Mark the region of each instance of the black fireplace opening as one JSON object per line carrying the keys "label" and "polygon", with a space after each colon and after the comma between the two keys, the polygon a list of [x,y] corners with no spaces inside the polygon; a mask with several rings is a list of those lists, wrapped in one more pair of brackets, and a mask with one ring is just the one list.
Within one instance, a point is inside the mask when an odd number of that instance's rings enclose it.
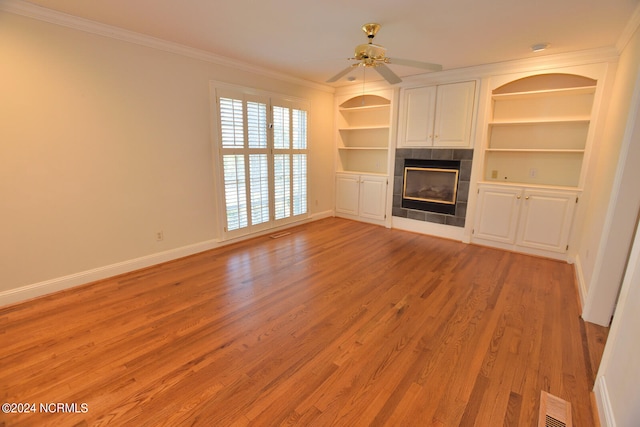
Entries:
{"label": "black fireplace opening", "polygon": [[460,170],[460,160],[436,160],[414,159],[406,158],[404,164],[402,199],[402,207],[405,208],[451,215],[456,215],[456,203]]}

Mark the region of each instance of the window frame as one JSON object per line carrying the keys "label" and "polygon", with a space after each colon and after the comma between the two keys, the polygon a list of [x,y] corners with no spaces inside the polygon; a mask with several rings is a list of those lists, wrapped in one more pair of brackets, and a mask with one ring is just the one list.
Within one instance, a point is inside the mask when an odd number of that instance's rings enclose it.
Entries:
{"label": "window frame", "polygon": [[[217,210],[217,223],[218,235],[222,241],[279,227],[308,218],[309,214],[309,118],[308,101],[259,90],[216,82],[212,82],[210,87],[212,106],[212,141],[214,157],[215,183]],[[228,98],[242,100],[243,112],[243,123],[247,124],[246,113],[246,104],[254,102],[265,103],[267,107],[267,148],[249,148],[247,142],[249,129],[245,126],[242,130],[245,142],[243,146],[223,147],[222,127],[219,98]],[[245,227],[230,230],[228,224],[225,185],[224,164],[225,155],[243,155],[245,159],[245,186],[248,190],[246,195],[248,223]],[[263,155],[267,156],[269,213],[268,221],[252,225],[251,218],[250,173],[249,165],[247,161],[252,155]],[[276,125],[273,115],[274,108],[282,108],[289,112],[290,118],[295,110],[302,111],[305,122],[303,138],[306,144],[304,148],[294,148],[294,122],[289,120],[287,127],[289,147],[275,147],[274,129]],[[288,207],[290,214],[283,217],[276,215],[275,198],[276,177],[274,167],[277,156],[285,156],[289,160],[288,171],[289,186],[288,191],[289,203]],[[295,175],[292,170],[294,159],[304,159],[304,177]],[[300,197],[304,198],[301,204]]]}

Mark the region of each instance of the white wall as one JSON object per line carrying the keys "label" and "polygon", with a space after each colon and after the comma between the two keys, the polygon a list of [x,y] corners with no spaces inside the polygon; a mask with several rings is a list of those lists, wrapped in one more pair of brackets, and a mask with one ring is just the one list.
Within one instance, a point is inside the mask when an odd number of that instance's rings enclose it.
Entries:
{"label": "white wall", "polygon": [[640,301],[640,227],[635,234],[635,239],[620,296],[620,300],[608,339],[596,381],[595,392],[602,427],[637,427],[640,419],[640,341],[637,334],[640,329],[640,311],[637,306]]}
{"label": "white wall", "polygon": [[[209,82],[214,80],[243,85],[309,100],[310,206],[312,215],[333,210],[332,178],[333,160],[333,91],[227,67],[221,65],[0,11],[0,232],[0,306],[9,301],[1,297],[27,286],[195,245],[205,247],[217,238],[213,155],[212,151]],[[157,242],[154,233],[164,231],[164,241]]]}
{"label": "white wall", "polygon": [[640,180],[640,153],[637,141],[630,141],[629,136],[634,123],[632,97],[637,88],[640,65],[640,31],[636,30],[623,52],[619,61],[605,126],[594,154],[589,183],[585,186],[589,189],[587,215],[582,225],[580,245],[577,264],[586,293],[583,316],[585,320],[602,325],[608,326],[614,307],[630,248],[631,236],[640,201],[640,193],[637,184]]}

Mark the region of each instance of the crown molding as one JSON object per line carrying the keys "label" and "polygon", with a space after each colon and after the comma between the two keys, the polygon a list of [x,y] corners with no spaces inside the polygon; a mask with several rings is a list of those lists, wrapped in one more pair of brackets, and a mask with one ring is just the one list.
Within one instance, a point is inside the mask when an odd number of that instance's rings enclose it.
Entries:
{"label": "crown molding", "polygon": [[333,87],[313,82],[243,62],[218,55],[202,50],[116,27],[45,8],[22,0],[0,0],[0,11],[7,12],[53,24],[93,34],[131,43],[183,56],[202,61],[260,75],[290,83],[330,93],[336,91]]}
{"label": "crown molding", "polygon": [[640,28],[640,4],[638,4],[617,41],[616,46],[617,51],[621,54],[624,49],[627,45],[633,36],[636,31]]}
{"label": "crown molding", "polygon": [[521,72],[529,72],[599,63],[618,62],[619,54],[615,47],[610,47],[565,53],[555,54],[523,59],[500,62],[446,70],[404,77],[403,82],[398,84],[399,87],[409,87],[424,83],[433,84],[447,83],[467,79],[476,79],[505,74],[511,74]]}

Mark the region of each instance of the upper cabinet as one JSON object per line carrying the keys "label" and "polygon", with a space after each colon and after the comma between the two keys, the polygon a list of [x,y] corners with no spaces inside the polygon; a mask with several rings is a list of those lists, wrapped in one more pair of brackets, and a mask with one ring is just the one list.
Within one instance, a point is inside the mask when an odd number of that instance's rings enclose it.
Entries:
{"label": "upper cabinet", "polygon": [[597,82],[591,78],[570,74],[555,74],[551,73],[531,76],[508,83],[493,90],[491,96],[491,116],[488,126],[487,145],[485,153],[484,181],[574,187],[580,187]]}
{"label": "upper cabinet", "polygon": [[399,133],[398,147],[469,147],[471,143],[471,132],[475,109],[476,81],[471,81],[464,82],[402,89],[400,97]]}
{"label": "upper cabinet", "polygon": [[381,93],[379,94],[369,94],[339,99],[337,107],[337,149],[338,153],[337,172],[369,173],[387,175],[388,171],[388,162],[391,121],[391,93]]}

